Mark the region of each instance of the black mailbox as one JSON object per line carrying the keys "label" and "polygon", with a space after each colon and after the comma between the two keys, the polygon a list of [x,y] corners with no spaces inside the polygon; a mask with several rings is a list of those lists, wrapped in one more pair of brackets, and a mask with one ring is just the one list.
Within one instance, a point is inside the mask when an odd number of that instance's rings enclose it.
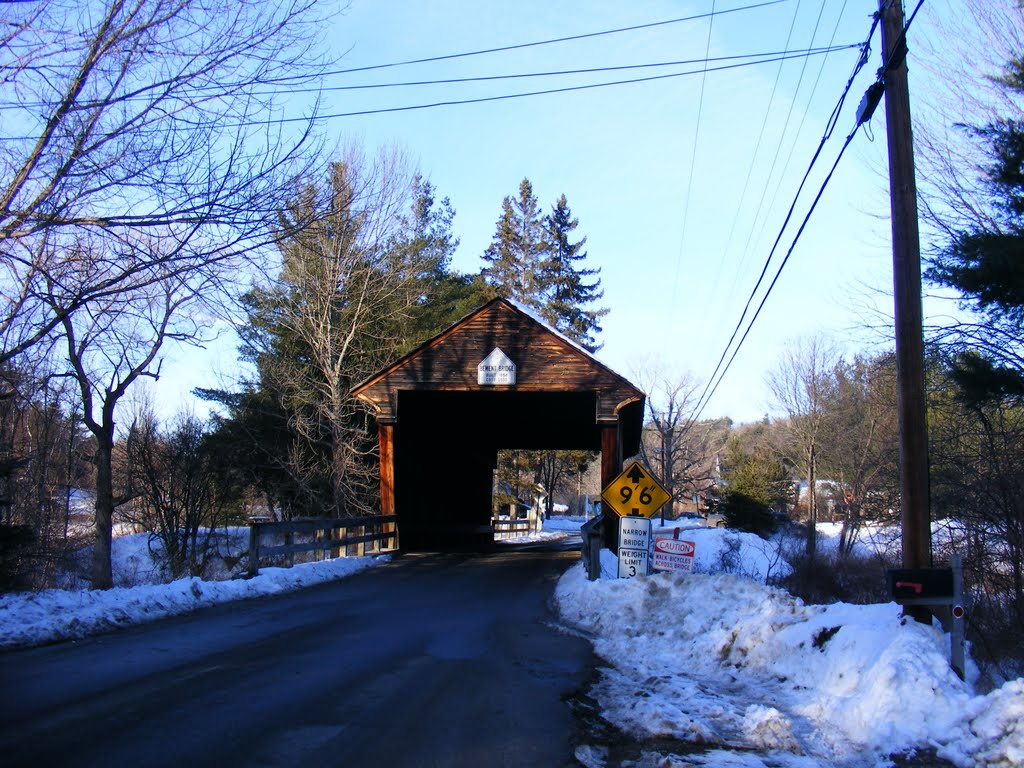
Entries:
{"label": "black mailbox", "polygon": [[953,572],[952,568],[933,568],[929,569],[893,569],[888,571],[890,596],[899,603],[952,602],[955,594]]}

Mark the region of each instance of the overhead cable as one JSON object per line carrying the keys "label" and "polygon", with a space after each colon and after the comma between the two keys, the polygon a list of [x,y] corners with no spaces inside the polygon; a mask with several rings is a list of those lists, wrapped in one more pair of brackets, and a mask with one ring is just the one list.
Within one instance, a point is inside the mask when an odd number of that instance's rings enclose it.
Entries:
{"label": "overhead cable", "polygon": [[[675,305],[684,244],[696,161],[704,103],[705,86],[707,77],[705,72],[702,77],[699,91],[693,142],[683,208],[679,247],[677,253],[671,293],[671,304]],[[713,29],[713,16],[708,25],[708,29],[705,52],[705,57],[709,56]],[[715,8],[715,0],[712,0],[712,14]]]}
{"label": "overhead cable", "polygon": [[[727,365],[726,358],[741,329],[758,291],[766,276],[777,248],[791,219],[804,187],[825,145],[833,133],[843,106],[856,78],[867,62],[870,50],[870,42],[881,18],[875,14],[871,28],[862,49],[861,55],[829,119],[824,133],[803,177],[758,278],[747,299],[738,321],[732,332],[687,424],[687,428],[696,422],[718,387],[724,375],[749,332],[767,297],[781,272],[780,268],[733,352]],[[840,158],[861,124],[857,123],[839,154]],[[831,176],[830,172],[815,200],[815,206]],[[783,267],[796,243],[796,239],[782,262]],[[802,232],[807,220],[806,216],[799,232]]]}
{"label": "overhead cable", "polygon": [[[778,241],[778,237],[763,270],[737,325],[693,413],[687,423],[687,428],[697,421],[731,366],[779,278],[826,187],[831,179],[838,164],[860,127],[869,119],[874,107],[866,111],[862,100],[853,128],[843,144],[831,169],[822,184],[764,295],[723,369],[722,364],[734,339],[759,285],[762,281]],[[905,24],[903,30],[890,55],[879,70],[877,81],[868,90],[866,97],[876,104],[881,92],[877,86],[884,83],[885,73],[901,64],[906,52],[906,35],[917,13],[925,1],[920,0]],[[862,56],[833,114],[823,142],[831,135],[842,104],[852,86],[853,79],[866,62],[869,49],[866,45]],[[868,41],[872,38],[881,16],[875,13]],[[780,232],[780,237],[788,223],[793,210],[792,205]],[[821,148],[821,144],[810,165],[815,163]],[[797,197],[804,186],[802,181]]]}
{"label": "overhead cable", "polygon": [[748,11],[783,3],[788,0],[768,0],[759,3],[728,9],[655,22],[531,42],[451,54],[395,62],[343,69],[325,73],[325,75],[338,75],[456,59],[561,43],[640,30],[698,20],[719,15]]}
{"label": "overhead cable", "polygon": [[305,117],[290,118],[235,124],[230,127],[260,126],[300,122],[306,122],[311,119],[322,120],[410,111],[443,107],[492,102],[545,95],[556,94],[657,81],[714,72],[725,71],[770,63],[788,59],[800,58],[807,55],[823,55],[831,52],[828,48],[810,54],[780,55],[757,60],[712,67],[705,67],[679,72],[635,78],[515,93],[465,99],[456,99],[392,107],[358,110]]}

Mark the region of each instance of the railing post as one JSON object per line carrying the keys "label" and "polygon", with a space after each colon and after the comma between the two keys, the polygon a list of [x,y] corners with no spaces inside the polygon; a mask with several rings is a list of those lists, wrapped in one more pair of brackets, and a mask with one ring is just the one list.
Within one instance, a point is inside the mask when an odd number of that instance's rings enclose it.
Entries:
{"label": "railing post", "polygon": [[581,526],[582,541],[581,554],[590,581],[599,580],[601,571],[600,556],[603,541],[602,522],[602,515],[598,515]]}
{"label": "railing post", "polygon": [[254,520],[250,520],[249,541],[248,570],[248,575],[250,578],[258,575],[259,565],[259,527],[260,523]]}

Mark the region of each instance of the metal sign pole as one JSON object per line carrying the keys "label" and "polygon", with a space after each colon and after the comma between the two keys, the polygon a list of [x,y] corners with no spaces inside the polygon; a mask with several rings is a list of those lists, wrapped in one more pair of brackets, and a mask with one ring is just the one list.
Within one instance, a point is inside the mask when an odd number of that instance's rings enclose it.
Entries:
{"label": "metal sign pole", "polygon": [[950,660],[951,666],[961,679],[965,680],[965,660],[966,656],[965,627],[965,614],[963,584],[963,564],[961,555],[951,555],[950,564],[953,572],[954,590],[954,601],[951,607],[950,630],[951,645],[950,652]]}

